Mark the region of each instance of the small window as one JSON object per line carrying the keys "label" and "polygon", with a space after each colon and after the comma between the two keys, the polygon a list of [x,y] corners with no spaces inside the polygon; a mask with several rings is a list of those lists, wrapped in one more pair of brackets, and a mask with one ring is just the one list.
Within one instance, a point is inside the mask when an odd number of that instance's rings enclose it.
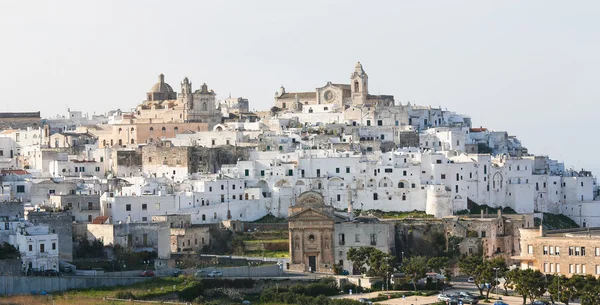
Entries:
{"label": "small window", "polygon": [[131,211],[131,204],[126,204],[126,211]]}
{"label": "small window", "polygon": [[147,210],[147,204],[142,204],[142,210]]}

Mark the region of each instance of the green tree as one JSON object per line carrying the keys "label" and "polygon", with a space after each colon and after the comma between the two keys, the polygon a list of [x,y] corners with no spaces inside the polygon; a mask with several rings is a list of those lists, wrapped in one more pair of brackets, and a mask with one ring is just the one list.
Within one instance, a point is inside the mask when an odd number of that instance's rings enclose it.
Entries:
{"label": "green tree", "polygon": [[347,259],[351,261],[353,265],[353,269],[358,271],[362,274],[366,274],[367,270],[367,264],[369,252],[370,252],[369,247],[361,247],[357,248],[352,248],[348,250],[347,255]]}
{"label": "green tree", "polygon": [[548,276],[548,290],[551,295],[552,299],[566,304],[568,305],[570,301],[580,298],[581,289],[584,287],[584,280],[583,276],[579,275],[574,275],[569,278],[563,275],[557,275],[553,276]]}
{"label": "green tree", "polygon": [[581,280],[580,284],[584,285],[579,286],[578,293],[582,304],[600,304],[600,290],[599,281],[592,275],[588,275]]}
{"label": "green tree", "polygon": [[347,259],[352,261],[354,270],[359,270],[361,274],[366,274],[370,276],[381,277],[387,278],[387,276],[393,272],[396,265],[396,258],[377,249],[372,247],[362,247],[358,248],[351,248],[347,254]]}
{"label": "green tree", "polygon": [[455,236],[451,236],[447,238],[447,244],[446,255],[450,258],[455,258],[459,256],[460,254],[460,244],[463,240],[463,238]]}
{"label": "green tree", "polygon": [[428,260],[427,265],[430,271],[436,273],[441,274],[446,267],[447,267],[449,259],[446,257],[433,257]]}
{"label": "green tree", "polygon": [[479,291],[480,295],[483,295],[482,281],[482,277],[478,273],[477,268],[482,264],[483,260],[482,256],[478,255],[471,254],[459,259],[458,264],[460,270],[462,274],[468,275],[473,277],[475,285],[476,285]]}
{"label": "green tree", "polygon": [[499,257],[492,258],[484,261],[476,268],[476,274],[480,281],[484,283],[489,283],[490,285],[485,286],[484,289],[486,289],[486,299],[489,299],[489,295],[490,291],[496,287],[499,283],[496,279],[503,277],[507,269],[504,259]]}
{"label": "green tree", "polygon": [[510,287],[514,289],[518,294],[522,296],[523,300],[523,304],[525,305],[528,299],[532,302],[537,298],[541,297],[546,291],[546,280],[545,275],[538,270],[528,269],[523,270],[519,269],[514,269],[507,272],[506,277],[509,277],[511,281]]}
{"label": "green tree", "polygon": [[428,258],[425,256],[414,256],[403,260],[401,267],[401,270],[403,270],[406,276],[411,279],[415,292],[417,289],[416,285],[419,279],[425,278],[428,268]]}
{"label": "green tree", "polygon": [[6,242],[5,242],[1,244],[0,245],[0,259],[17,259],[21,257],[21,255],[19,251],[12,245]]}

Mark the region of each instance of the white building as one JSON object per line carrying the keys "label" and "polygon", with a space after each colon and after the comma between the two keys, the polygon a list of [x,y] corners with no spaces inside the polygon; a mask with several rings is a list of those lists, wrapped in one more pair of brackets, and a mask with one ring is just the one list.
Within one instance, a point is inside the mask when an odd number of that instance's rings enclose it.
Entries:
{"label": "white building", "polygon": [[9,238],[9,242],[13,245],[20,251],[23,264],[23,270],[25,273],[28,269],[35,268],[42,270],[53,269],[58,270],[59,266],[58,235],[50,232],[48,226],[36,226],[28,225],[23,222],[15,228]]}

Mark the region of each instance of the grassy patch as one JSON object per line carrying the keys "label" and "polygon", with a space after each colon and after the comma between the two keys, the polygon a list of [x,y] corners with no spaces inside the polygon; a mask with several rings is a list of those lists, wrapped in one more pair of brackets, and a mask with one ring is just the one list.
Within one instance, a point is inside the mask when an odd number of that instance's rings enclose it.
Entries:
{"label": "grassy patch", "polygon": [[285,258],[289,257],[289,251],[246,251],[244,255],[246,256],[253,257],[260,257],[279,258]]}
{"label": "grassy patch", "polygon": [[271,214],[268,214],[257,220],[253,221],[253,223],[285,223],[287,222],[286,218],[279,218]]}
{"label": "grassy patch", "polygon": [[270,240],[249,240],[243,241],[246,243],[256,244],[265,243],[289,243],[289,239],[274,239]]}
{"label": "grassy patch", "polygon": [[543,223],[539,218],[535,218],[535,226],[540,226],[538,225],[543,224],[544,228],[548,230],[557,230],[564,229],[579,228],[580,226],[573,220],[567,216],[560,214],[543,213]]}
{"label": "grassy patch", "polygon": [[359,210],[354,210],[355,217],[361,215],[372,215],[379,218],[388,219],[393,219],[416,218],[434,218],[434,216],[427,214],[423,211],[416,210],[407,212],[386,212],[379,210],[367,210],[363,211]]}

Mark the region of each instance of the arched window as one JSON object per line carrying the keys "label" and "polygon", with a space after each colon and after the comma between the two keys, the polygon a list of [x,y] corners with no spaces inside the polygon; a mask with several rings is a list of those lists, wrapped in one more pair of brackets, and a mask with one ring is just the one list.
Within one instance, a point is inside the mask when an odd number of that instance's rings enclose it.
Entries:
{"label": "arched window", "polygon": [[405,201],[406,199],[406,195],[404,192],[402,195],[402,200]]}
{"label": "arched window", "polygon": [[354,86],[355,92],[359,92],[359,82],[357,81],[355,81]]}
{"label": "arched window", "polygon": [[118,145],[121,146],[123,145],[122,140],[123,139],[119,139],[118,141]]}
{"label": "arched window", "polygon": [[202,221],[205,221],[206,219],[206,215],[204,214],[202,214]]}
{"label": "arched window", "polygon": [[218,213],[214,212],[214,219],[217,219],[217,214]]}
{"label": "arched window", "polygon": [[313,109],[311,108],[309,108],[309,113],[313,113]]}
{"label": "arched window", "polygon": [[154,130],[153,127],[150,127],[149,130],[152,131]]}
{"label": "arched window", "polygon": [[178,132],[176,131],[178,131],[178,127],[176,127],[178,126],[174,127],[174,131]]}
{"label": "arched window", "polygon": [[131,144],[134,144],[134,139],[131,139],[130,143],[131,141]]}
{"label": "arched window", "polygon": [[373,200],[378,200],[378,194],[377,193],[373,193]]}
{"label": "arched window", "polygon": [[163,132],[166,131],[166,127],[163,126],[161,129]]}
{"label": "arched window", "polygon": [[119,128],[118,131],[119,135],[121,133],[122,129],[123,128]]}
{"label": "arched window", "polygon": [[399,182],[398,187],[399,188],[404,188],[405,186],[404,182]]}
{"label": "arched window", "polygon": [[103,140],[102,144],[103,142],[103,146],[106,146],[106,140]]}
{"label": "arched window", "polygon": [[131,127],[131,132],[133,132],[134,131],[134,127]]}
{"label": "arched window", "polygon": [[206,102],[203,102],[202,106],[202,110],[205,111],[207,111],[207,106]]}

